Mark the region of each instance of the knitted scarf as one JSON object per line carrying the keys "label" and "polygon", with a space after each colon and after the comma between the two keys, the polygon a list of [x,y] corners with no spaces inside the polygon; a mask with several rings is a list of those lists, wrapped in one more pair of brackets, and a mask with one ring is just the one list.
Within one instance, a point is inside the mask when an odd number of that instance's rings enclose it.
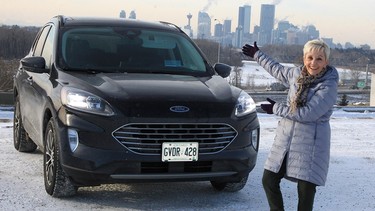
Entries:
{"label": "knitted scarf", "polygon": [[325,68],[318,74],[314,76],[309,74],[306,67],[304,66],[303,66],[301,74],[298,78],[296,84],[297,82],[297,91],[295,95],[294,99],[291,103],[291,113],[294,113],[297,109],[298,107],[302,107],[306,105],[307,99],[308,90],[311,85],[315,82],[315,80],[320,78],[325,74],[326,70],[326,68]]}

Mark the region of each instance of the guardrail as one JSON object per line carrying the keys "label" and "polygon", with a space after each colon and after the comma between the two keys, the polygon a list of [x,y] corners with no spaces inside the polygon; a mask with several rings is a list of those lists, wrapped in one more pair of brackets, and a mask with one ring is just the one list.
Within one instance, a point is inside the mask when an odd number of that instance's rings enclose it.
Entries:
{"label": "guardrail", "polygon": [[[251,95],[282,95],[286,95],[289,93],[286,91],[261,91],[245,90],[245,91]],[[370,90],[343,90],[339,89],[338,92],[338,94],[370,94]]]}

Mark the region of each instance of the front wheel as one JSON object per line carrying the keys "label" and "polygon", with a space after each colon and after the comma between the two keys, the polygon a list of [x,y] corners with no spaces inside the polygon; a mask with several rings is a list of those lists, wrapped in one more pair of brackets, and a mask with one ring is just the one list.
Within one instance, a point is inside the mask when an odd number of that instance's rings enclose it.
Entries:
{"label": "front wheel", "polygon": [[239,191],[244,188],[247,182],[248,176],[243,176],[239,182],[223,182],[211,181],[211,184],[215,190],[220,191],[235,192]]}
{"label": "front wheel", "polygon": [[13,137],[14,145],[15,149],[19,151],[20,152],[33,152],[36,150],[37,146],[28,136],[28,135],[23,126],[22,117],[20,107],[19,97],[17,97],[15,101],[15,108],[13,122]]}
{"label": "front wheel", "polygon": [[64,197],[71,196],[76,194],[78,187],[74,186],[69,178],[66,174],[61,167],[60,160],[60,151],[54,122],[52,118],[48,122],[47,126],[44,139],[44,157],[43,161],[44,165],[44,180],[46,192],[54,197]]}

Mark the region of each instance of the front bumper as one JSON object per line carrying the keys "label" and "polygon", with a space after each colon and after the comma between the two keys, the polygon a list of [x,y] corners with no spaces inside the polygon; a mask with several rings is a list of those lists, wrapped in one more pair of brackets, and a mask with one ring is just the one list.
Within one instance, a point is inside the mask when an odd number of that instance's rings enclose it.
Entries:
{"label": "front bumper", "polygon": [[[136,153],[126,148],[111,135],[116,128],[127,123],[109,119],[104,120],[99,123],[91,121],[75,115],[68,115],[64,114],[64,118],[59,119],[59,129],[58,134],[60,142],[61,156],[60,160],[63,169],[70,177],[77,186],[99,185],[106,183],[138,182],[159,181],[210,181],[237,182],[243,177],[247,175],[255,166],[257,158],[257,149],[251,144],[252,130],[256,130],[259,132],[259,123],[255,112],[253,117],[244,119],[238,122],[233,126],[233,122],[229,122],[238,132],[238,134],[228,147],[221,151],[216,153],[206,154],[199,154],[198,161],[184,162],[162,162],[161,155],[147,155]],[[77,148],[74,152],[70,149],[68,141],[67,132],[68,128],[73,128],[78,131],[80,142]],[[225,121],[216,119],[211,121],[220,122]]]}
{"label": "front bumper", "polygon": [[[251,146],[244,149],[233,151],[226,151],[214,156],[201,156],[200,161],[186,162],[161,162],[161,157],[151,156],[130,155],[125,152],[106,151],[97,149],[90,149],[86,147],[82,147],[82,152],[75,153],[75,156],[66,156],[62,165],[64,170],[73,180],[78,185],[98,185],[104,183],[139,182],[154,181],[200,181],[209,180],[234,182],[246,175],[254,168],[257,155]],[[95,158],[90,160],[88,154],[95,154]]]}

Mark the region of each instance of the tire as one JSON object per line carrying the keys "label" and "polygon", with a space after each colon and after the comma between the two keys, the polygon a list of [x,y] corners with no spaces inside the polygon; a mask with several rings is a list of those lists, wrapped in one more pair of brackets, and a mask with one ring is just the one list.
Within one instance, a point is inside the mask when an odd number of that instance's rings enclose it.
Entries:
{"label": "tire", "polygon": [[57,198],[64,197],[72,196],[76,194],[78,187],[73,185],[71,181],[61,167],[60,160],[60,151],[54,122],[52,118],[48,122],[45,132],[44,141],[44,145],[43,162],[44,166],[43,170],[44,174],[44,180],[46,192],[52,196]]}
{"label": "tire", "polygon": [[220,191],[232,192],[236,192],[242,190],[245,186],[247,182],[248,176],[245,176],[244,178],[243,176],[239,182],[223,182],[211,181],[211,184],[215,190]]}
{"label": "tire", "polygon": [[23,126],[22,117],[20,109],[19,97],[17,97],[15,103],[15,107],[13,125],[13,136],[14,146],[17,151],[22,152],[33,152],[36,150],[37,146],[29,137]]}

